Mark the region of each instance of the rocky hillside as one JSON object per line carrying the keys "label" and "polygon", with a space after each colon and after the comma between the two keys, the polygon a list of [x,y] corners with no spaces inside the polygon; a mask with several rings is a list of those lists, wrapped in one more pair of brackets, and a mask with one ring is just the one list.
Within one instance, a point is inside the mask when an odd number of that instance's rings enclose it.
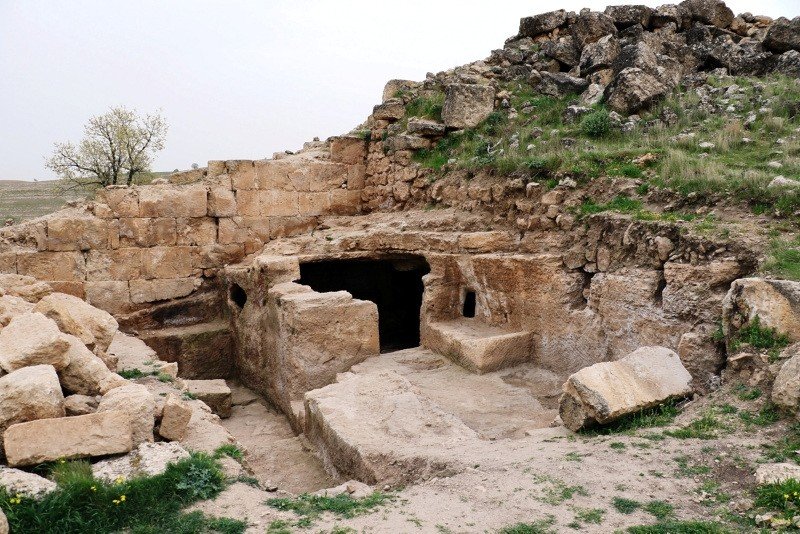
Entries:
{"label": "rocky hillside", "polygon": [[[800,254],[794,232],[800,205],[800,21],[742,14],[737,16],[719,0],[688,0],[676,6],[609,6],[604,12],[560,10],[521,19],[519,33],[484,60],[428,76],[424,82],[393,80],[369,120],[351,133],[372,140],[370,158],[392,157],[395,166],[366,181],[367,209],[451,206],[464,207],[468,203],[443,197],[442,190],[487,180],[524,199],[532,187],[576,189],[578,199],[565,215],[572,220],[605,211],[625,212],[639,219],[675,222],[690,231],[748,240],[765,257],[763,269],[791,279],[800,276]],[[498,214],[499,197],[483,206],[525,231],[549,224],[515,206]],[[420,169],[394,181],[392,177],[406,167],[409,152]]]}

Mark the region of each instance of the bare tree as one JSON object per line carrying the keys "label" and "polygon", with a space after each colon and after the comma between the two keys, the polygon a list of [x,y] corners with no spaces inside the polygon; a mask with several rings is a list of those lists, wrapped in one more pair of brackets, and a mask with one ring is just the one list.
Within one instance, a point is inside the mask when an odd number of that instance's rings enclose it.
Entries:
{"label": "bare tree", "polygon": [[133,110],[129,110],[123,107],[114,107],[104,114],[91,118],[84,129],[84,137],[77,145],[70,142],[55,144],[54,152],[46,163],[47,168],[53,170],[63,180],[69,184],[67,188],[115,185],[123,182],[130,186],[137,175],[149,171],[155,153],[163,149],[168,125],[160,114],[140,116]]}

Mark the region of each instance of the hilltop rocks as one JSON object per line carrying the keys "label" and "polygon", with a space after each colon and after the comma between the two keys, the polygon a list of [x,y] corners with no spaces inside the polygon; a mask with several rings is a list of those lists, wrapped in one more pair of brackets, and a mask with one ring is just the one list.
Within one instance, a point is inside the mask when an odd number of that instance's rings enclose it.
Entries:
{"label": "hilltop rocks", "polygon": [[565,426],[574,431],[596,424],[606,424],[620,417],[661,403],[672,398],[683,397],[691,393],[691,376],[682,365],[679,357],[675,352],[663,347],[642,347],[618,361],[599,363],[585,368],[570,376],[564,386],[560,404],[560,416]]}
{"label": "hilltop rocks", "polygon": [[48,364],[22,368],[0,378],[0,436],[10,425],[33,420],[61,417],[65,416],[64,399],[55,369]]}
{"label": "hilltop rocks", "polygon": [[0,367],[8,373],[24,367],[43,364],[52,366],[59,370],[64,369],[69,363],[67,352],[69,348],[69,341],[65,334],[59,331],[57,324],[40,313],[27,313],[13,318],[8,325],[0,331]]}
{"label": "hilltop rocks", "polygon": [[627,115],[634,113],[648,106],[666,94],[668,88],[654,77],[638,68],[625,68],[616,78],[606,91],[607,105],[613,110]]}
{"label": "hilltop rocks", "polygon": [[103,358],[118,328],[117,322],[110,314],[91,305],[77,297],[61,293],[54,293],[45,297],[36,305],[35,310],[54,320],[62,331],[75,336],[97,355]]}
{"label": "hilltop rocks", "polygon": [[800,51],[800,17],[796,17],[791,20],[781,17],[772,24],[767,32],[764,41],[764,47],[773,52],[782,53],[791,50]]}
{"label": "hilltop rocks", "polygon": [[728,28],[734,20],[734,15],[731,9],[726,6],[721,0],[686,0],[680,4],[690,15],[694,19],[721,28]]}
{"label": "hilltop rocks", "polygon": [[531,81],[538,91],[549,96],[561,97],[570,94],[582,93],[589,85],[585,79],[564,73],[540,72],[542,73],[533,73],[531,77]]}
{"label": "hilltop rocks", "polygon": [[778,334],[786,334],[791,341],[800,341],[800,282],[754,278],[745,278],[734,281],[723,302],[723,329],[729,342],[735,338],[738,330],[758,317],[761,326],[765,328],[774,328]]}
{"label": "hilltop rocks", "polygon": [[556,11],[540,14],[535,16],[522,18],[520,24],[519,35],[522,37],[536,37],[540,35],[548,33],[561,26],[567,21],[567,12],[562,9]]}
{"label": "hilltop rocks", "polygon": [[607,6],[604,13],[611,18],[618,29],[623,29],[637,24],[644,28],[648,27],[653,12],[652,8],[642,5],[621,5],[617,6]]}
{"label": "hilltop rocks", "polygon": [[110,411],[101,413],[72,417],[63,417],[55,419],[43,419],[11,425],[5,432],[3,438],[6,456],[10,466],[24,466],[65,459],[99,456],[129,452],[132,447],[131,421],[127,413],[118,411]]}
{"label": "hilltop rocks", "polygon": [[495,91],[493,87],[473,84],[448,84],[445,89],[445,98],[442,110],[442,119],[447,128],[455,129],[472,128],[481,123],[494,109]]}
{"label": "hilltop rocks", "polygon": [[605,14],[597,12],[586,12],[578,16],[576,20],[569,28],[570,33],[575,41],[575,45],[581,49],[587,45],[596,42],[602,37],[610,34],[615,35],[618,33],[613,19]]}

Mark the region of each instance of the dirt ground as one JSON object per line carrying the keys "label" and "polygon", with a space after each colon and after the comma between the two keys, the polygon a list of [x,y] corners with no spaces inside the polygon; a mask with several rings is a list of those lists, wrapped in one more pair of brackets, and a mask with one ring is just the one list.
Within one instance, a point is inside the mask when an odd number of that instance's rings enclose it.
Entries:
{"label": "dirt ground", "polygon": [[[280,417],[258,400],[236,408],[225,426],[248,448],[248,459],[253,458],[260,487],[238,482],[231,485],[217,499],[194,506],[209,514],[248,521],[248,532],[262,533],[281,524],[286,528],[272,532],[455,533],[492,533],[517,523],[542,522],[550,532],[606,533],[667,518],[720,521],[734,531],[749,531],[742,523],[750,511],[755,467],[766,460],[764,448],[784,435],[792,420],[755,419],[767,403],[767,395],[739,384],[727,384],[709,396],[688,402],[670,426],[650,427],[605,435],[573,433],[562,427],[535,428],[500,439],[488,437],[478,446],[449,452],[467,468],[450,476],[435,477],[389,492],[390,502],[351,519],[327,513],[309,520],[266,504],[267,499],[291,496],[298,491],[312,491],[321,484],[341,482],[326,480],[315,458],[297,448],[300,442],[294,441],[290,453],[274,452],[283,440],[296,440],[279,421]],[[666,433],[703,418],[707,423],[702,438],[670,436]],[[627,514],[615,507],[614,498],[630,499],[639,505]],[[278,491],[265,491],[267,478]]]}

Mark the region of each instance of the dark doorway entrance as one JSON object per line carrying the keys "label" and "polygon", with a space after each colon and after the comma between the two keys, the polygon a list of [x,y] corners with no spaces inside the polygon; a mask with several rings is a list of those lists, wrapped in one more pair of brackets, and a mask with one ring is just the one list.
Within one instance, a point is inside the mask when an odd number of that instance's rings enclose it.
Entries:
{"label": "dark doorway entrance", "polygon": [[430,271],[429,267],[425,259],[419,256],[405,256],[396,258],[374,259],[332,260],[300,264],[301,276],[299,283],[306,285],[319,292],[326,292],[342,290],[348,291],[355,298],[374,302],[378,308],[381,351],[386,352],[419,346],[420,339],[420,310],[424,291],[422,277]]}

